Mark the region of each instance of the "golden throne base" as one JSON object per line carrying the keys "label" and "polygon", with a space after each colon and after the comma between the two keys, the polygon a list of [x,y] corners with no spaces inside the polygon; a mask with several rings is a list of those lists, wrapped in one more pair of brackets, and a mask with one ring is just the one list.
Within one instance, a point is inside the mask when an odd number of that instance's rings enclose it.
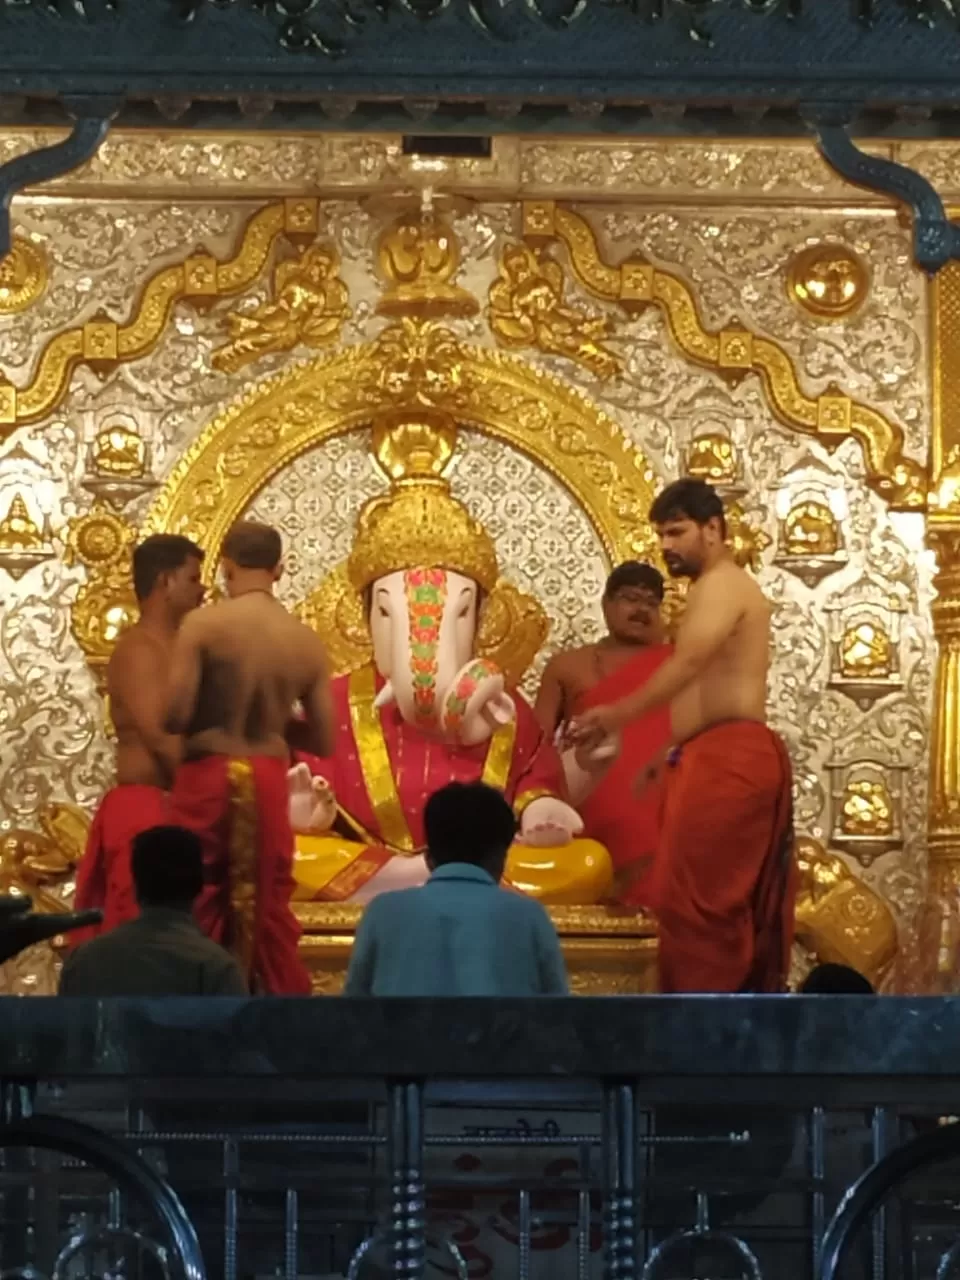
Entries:
{"label": "golden throne base", "polygon": [[[572,991],[577,994],[606,995],[642,994],[656,991],[657,929],[650,916],[612,912],[600,907],[557,907],[548,909],[562,943]],[[295,904],[294,911],[304,931],[299,947],[312,978],[314,995],[337,994],[342,990],[355,931],[362,914],[362,907],[324,903]]]}

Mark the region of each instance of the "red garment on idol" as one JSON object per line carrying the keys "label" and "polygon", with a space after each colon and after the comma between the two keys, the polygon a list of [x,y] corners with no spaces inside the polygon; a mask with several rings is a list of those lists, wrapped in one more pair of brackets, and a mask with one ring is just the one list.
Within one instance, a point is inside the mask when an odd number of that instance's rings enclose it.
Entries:
{"label": "red garment on idol", "polygon": [[195,906],[194,914],[203,931],[236,954],[256,991],[278,995],[310,995],[312,983],[297,951],[301,929],[289,905],[294,888],[293,867],[294,840],[288,817],[287,761],[263,756],[239,759],[215,755],[184,762],[178,769],[171,794],[170,821],[193,831],[202,839],[205,887]]}
{"label": "red garment on idol", "polygon": [[75,910],[102,909],[104,916],[102,924],[75,931],[70,936],[70,945],[75,946],[138,916],[139,912],[131,871],[131,847],[134,837],[143,831],[167,821],[167,794],[159,788],[145,785],[121,785],[107,792],[97,809],[88,836],[85,851],[76,871]]}
{"label": "red garment on idol", "polygon": [[[424,846],[423,811],[429,795],[451,781],[472,782],[481,779],[490,743],[463,746],[428,737],[421,730],[405,722],[394,703],[380,710],[380,721],[397,790],[412,839],[418,848]],[[306,762],[314,775],[322,775],[332,785],[338,804],[367,832],[381,840],[387,837],[380,829],[361,770],[358,746],[351,729],[348,676],[332,680],[335,724],[343,727],[342,741],[338,739],[335,757],[322,758],[305,753],[295,753],[295,759]],[[504,795],[512,805],[524,792],[544,791],[564,799],[566,792],[562,766],[556,750],[540,728],[529,705],[519,693],[515,693],[517,729]],[[378,692],[384,681],[377,676]]]}
{"label": "red garment on idol", "polygon": [[[671,741],[670,709],[666,705],[627,725],[623,731],[619,756],[578,808],[584,823],[584,835],[601,843],[607,848],[617,873],[636,866],[636,875],[625,892],[623,901],[630,906],[649,906],[650,872],[659,841],[662,800],[660,783],[649,784],[638,795],[636,788],[638,776]],[[672,654],[671,645],[659,645],[641,650],[636,656],[595,685],[578,699],[574,715],[593,707],[616,702],[641,688]],[[648,863],[643,869],[637,864]]]}
{"label": "red garment on idol", "polygon": [[711,726],[685,743],[667,772],[661,841],[653,871],[653,904],[659,920],[660,991],[667,992],[782,992],[789,968],[796,888],[793,849],[791,764],[783,741],[764,724],[748,721],[730,721]]}

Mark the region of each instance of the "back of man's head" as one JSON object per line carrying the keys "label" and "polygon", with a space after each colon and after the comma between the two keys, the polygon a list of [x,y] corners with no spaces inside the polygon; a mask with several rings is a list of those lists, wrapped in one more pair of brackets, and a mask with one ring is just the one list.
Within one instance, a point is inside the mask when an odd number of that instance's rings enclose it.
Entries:
{"label": "back of man's head", "polygon": [[516,833],[516,820],[512,809],[499,791],[482,783],[463,783],[453,782],[430,795],[424,810],[424,820],[429,862],[433,868],[452,862],[470,863],[482,868],[498,881],[502,875],[507,853]]}
{"label": "back of man's head", "polygon": [[865,976],[851,967],[842,964],[827,963],[814,967],[799,989],[799,994],[870,995],[875,994],[873,986]]}
{"label": "back of man's head", "polygon": [[138,901],[142,907],[163,907],[188,909],[199,895],[203,886],[202,848],[199,838],[192,832],[177,826],[157,826],[137,834],[132,843],[131,867]]}
{"label": "back of man's head", "polygon": [[268,571],[275,570],[280,563],[282,556],[282,541],[279,532],[272,526],[257,521],[238,521],[228,530],[221,548],[221,559],[232,562],[238,569]]}

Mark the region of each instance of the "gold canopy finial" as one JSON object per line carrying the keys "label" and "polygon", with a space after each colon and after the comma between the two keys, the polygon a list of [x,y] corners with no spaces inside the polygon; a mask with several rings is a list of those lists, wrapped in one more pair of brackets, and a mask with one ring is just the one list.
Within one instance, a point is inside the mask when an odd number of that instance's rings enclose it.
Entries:
{"label": "gold canopy finial", "polygon": [[445,413],[394,412],[376,419],[373,425],[373,451],[380,467],[391,482],[390,492],[366,502],[360,513],[355,541],[347,566],[350,583],[360,593],[373,582],[392,573],[427,566],[443,568],[472,579],[490,593],[500,577],[495,548],[489,534],[450,493],[445,474],[456,446],[456,423]]}

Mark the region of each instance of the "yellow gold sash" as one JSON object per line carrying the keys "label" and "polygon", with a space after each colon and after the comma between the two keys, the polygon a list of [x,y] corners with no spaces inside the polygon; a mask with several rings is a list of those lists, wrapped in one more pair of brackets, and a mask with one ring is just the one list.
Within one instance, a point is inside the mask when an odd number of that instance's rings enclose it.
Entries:
{"label": "yellow gold sash", "polygon": [[253,972],[257,903],[257,832],[255,783],[252,764],[248,759],[232,758],[227,761],[230,811],[228,877],[231,918],[230,947],[248,980],[256,979]]}
{"label": "yellow gold sash", "polygon": [[[366,792],[377,821],[381,841],[397,852],[410,855],[420,851],[414,843],[396,786],[379,712],[374,706],[376,694],[375,667],[368,665],[351,672],[348,683],[348,699],[351,723]],[[513,757],[517,727],[515,719],[496,730],[491,737],[482,773],[483,782],[502,791],[506,789]]]}

